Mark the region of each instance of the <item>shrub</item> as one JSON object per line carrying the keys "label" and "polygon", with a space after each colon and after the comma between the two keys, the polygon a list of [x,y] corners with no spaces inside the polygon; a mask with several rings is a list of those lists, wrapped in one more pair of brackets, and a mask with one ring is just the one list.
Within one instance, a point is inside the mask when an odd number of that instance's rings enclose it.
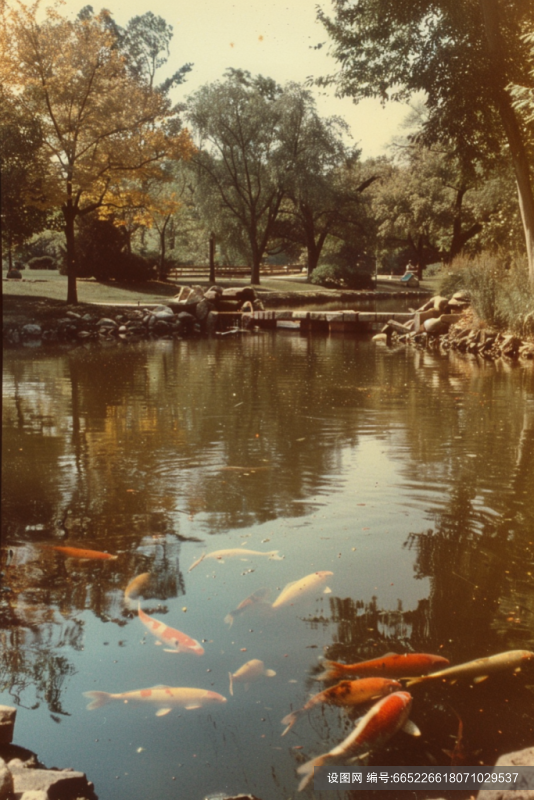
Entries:
{"label": "shrub", "polygon": [[311,283],[322,286],[326,288],[339,289],[366,290],[374,288],[374,284],[371,274],[361,269],[352,269],[346,266],[327,264],[317,267],[313,272],[310,279]]}
{"label": "shrub", "polygon": [[44,256],[35,257],[30,259],[28,263],[28,268],[31,270],[52,270],[57,268],[56,262],[54,258],[50,256]]}
{"label": "shrub", "polygon": [[440,293],[445,296],[450,296],[460,290],[468,291],[473,309],[479,318],[494,327],[512,331],[521,336],[531,332],[531,321],[534,315],[534,293],[529,281],[526,259],[520,256],[512,256],[502,253],[491,254],[483,253],[473,258],[459,256],[452,263],[440,286]]}

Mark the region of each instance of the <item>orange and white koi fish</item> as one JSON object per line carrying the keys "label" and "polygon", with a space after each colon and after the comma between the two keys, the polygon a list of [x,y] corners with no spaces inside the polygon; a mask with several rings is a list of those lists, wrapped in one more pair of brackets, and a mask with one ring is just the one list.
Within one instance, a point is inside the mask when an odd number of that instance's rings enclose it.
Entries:
{"label": "orange and white koi fish", "polygon": [[354,729],[345,740],[328,752],[300,766],[296,771],[304,776],[298,787],[299,792],[312,780],[314,768],[329,763],[346,763],[350,760],[361,758],[369,752],[377,749],[384,745],[396,732],[402,728],[408,733],[416,736],[420,735],[420,731],[408,718],[411,710],[412,698],[408,692],[394,692],[376,703],[356,724]]}
{"label": "orange and white koi fish", "polygon": [[382,678],[365,678],[360,680],[345,680],[330,688],[315,695],[300,709],[287,715],[281,722],[287,726],[281,735],[284,736],[293,726],[298,718],[315,706],[323,704],[350,707],[379,699],[391,693],[402,689],[402,685],[398,681]]}
{"label": "orange and white koi fish", "polygon": [[102,560],[117,559],[118,556],[105,552],[88,549],[67,546],[51,545],[40,545],[43,547],[55,550],[64,554],[68,557],[82,559],[95,559]]}
{"label": "orange and white koi fish", "polygon": [[271,669],[266,669],[263,661],[256,659],[252,659],[247,662],[234,673],[229,672],[230,688],[230,693],[233,697],[233,685],[234,681],[243,682],[245,683],[245,690],[248,690],[250,683],[257,680],[263,676],[272,677],[276,675],[275,671]]}
{"label": "orange and white koi fish", "polygon": [[258,590],[243,600],[237,607],[237,608],[227,614],[224,619],[224,622],[230,625],[231,628],[234,621],[235,617],[246,611],[253,606],[263,602],[269,594],[269,589],[264,588]]}
{"label": "orange and white koi fish", "polygon": [[192,653],[199,656],[203,655],[205,651],[200,643],[186,634],[168,626],[164,623],[149,616],[138,605],[138,614],[140,619],[150,632],[155,636],[159,643],[169,645],[169,647],[165,648],[165,652],[178,653]]}
{"label": "orange and white koi fish", "polygon": [[534,658],[534,652],[523,650],[514,650],[478,659],[435,672],[424,677],[418,677],[408,682],[407,686],[419,682],[439,679],[454,682],[460,679],[468,679],[475,683],[483,682],[491,673],[507,670],[519,672],[523,666]]}
{"label": "orange and white koi fish", "polygon": [[348,665],[324,659],[323,664],[326,668],[324,672],[317,676],[316,680],[330,680],[342,677],[354,676],[379,675],[383,677],[394,678],[411,677],[419,675],[425,675],[435,669],[447,666],[450,662],[444,657],[429,654],[408,653],[404,654],[390,654],[371,660]]}
{"label": "orange and white koi fish", "polygon": [[133,578],[127,586],[124,593],[124,599],[127,603],[131,600],[137,598],[143,589],[150,583],[151,577],[151,572],[145,572]]}
{"label": "orange and white koi fish", "polygon": [[281,556],[278,555],[279,551],[258,551],[241,548],[235,548],[233,549],[226,549],[214,551],[209,553],[205,553],[190,566],[189,572],[193,569],[205,559],[215,559],[222,563],[229,558],[241,558],[247,561],[249,556],[266,556],[272,560],[284,560]]}
{"label": "orange and white koi fish", "polygon": [[174,707],[181,707],[187,710],[195,709],[218,703],[224,703],[228,701],[224,696],[212,691],[194,688],[161,686],[121,693],[109,693],[101,691],[85,691],[84,696],[92,699],[86,709],[93,710],[111,702],[118,701],[128,704],[135,705],[147,703],[158,707],[155,716],[163,716],[169,713]]}
{"label": "orange and white koi fish", "polygon": [[[328,577],[333,575],[333,572],[327,571],[319,571],[306,576],[299,580],[287,584],[278,597],[272,604],[272,608],[278,608],[285,605],[290,605],[299,600],[306,595],[318,588]],[[326,594],[331,593],[331,589],[327,586],[322,592]]]}

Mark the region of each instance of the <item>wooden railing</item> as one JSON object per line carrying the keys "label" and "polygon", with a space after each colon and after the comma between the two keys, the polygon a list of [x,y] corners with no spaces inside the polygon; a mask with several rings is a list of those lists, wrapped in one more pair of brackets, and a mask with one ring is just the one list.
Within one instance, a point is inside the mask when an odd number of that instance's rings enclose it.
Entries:
{"label": "wooden railing", "polygon": [[[193,275],[197,277],[205,276],[209,276],[209,266],[204,266],[192,265],[190,266],[182,266],[171,269],[167,274],[168,279],[172,280],[187,275]],[[302,270],[302,265],[296,265],[281,266],[277,265],[262,265],[260,268],[260,275],[278,275],[301,274]],[[247,277],[251,275],[251,268],[247,266],[215,266],[215,276],[224,277]]]}

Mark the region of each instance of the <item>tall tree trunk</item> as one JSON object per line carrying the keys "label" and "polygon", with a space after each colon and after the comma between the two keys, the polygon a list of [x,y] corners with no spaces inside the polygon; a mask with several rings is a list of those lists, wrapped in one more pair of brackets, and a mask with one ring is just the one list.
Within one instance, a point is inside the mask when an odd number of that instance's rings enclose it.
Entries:
{"label": "tall tree trunk", "polygon": [[64,228],[66,239],[66,258],[67,280],[67,304],[78,304],[77,294],[76,275],[75,245],[74,224],[76,213],[70,197],[62,208],[65,222]]}
{"label": "tall tree trunk", "polygon": [[215,235],[213,232],[210,234],[209,245],[209,276],[210,284],[213,285],[215,284]]}
{"label": "tall tree trunk", "polygon": [[534,287],[534,196],[528,159],[522,133],[508,93],[506,88],[508,81],[505,70],[502,50],[503,46],[499,25],[499,11],[498,0],[480,0],[489,55],[493,69],[492,76],[496,103],[508,142],[515,174],[520,209],[524,232],[528,263],[530,282]]}

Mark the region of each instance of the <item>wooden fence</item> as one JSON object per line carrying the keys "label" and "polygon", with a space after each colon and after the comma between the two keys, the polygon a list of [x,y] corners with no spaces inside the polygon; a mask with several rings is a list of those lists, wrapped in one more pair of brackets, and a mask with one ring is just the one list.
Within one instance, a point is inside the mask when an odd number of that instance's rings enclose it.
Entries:
{"label": "wooden fence", "polygon": [[[185,276],[204,277],[209,277],[209,266],[190,265],[177,267],[172,269],[168,272],[167,277],[171,280]],[[262,265],[260,268],[260,275],[280,276],[294,274],[301,274],[303,269],[302,265],[289,265],[285,266],[273,265]],[[215,277],[249,277],[251,274],[251,268],[247,266],[215,266]]]}

